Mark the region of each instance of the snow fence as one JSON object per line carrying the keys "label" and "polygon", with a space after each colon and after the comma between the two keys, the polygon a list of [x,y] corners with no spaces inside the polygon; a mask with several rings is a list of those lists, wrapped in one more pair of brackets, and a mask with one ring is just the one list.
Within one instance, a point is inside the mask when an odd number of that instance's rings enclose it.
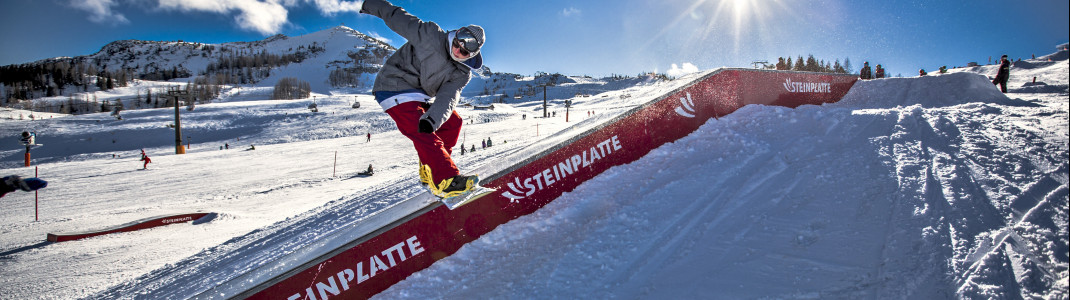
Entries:
{"label": "snow fence", "polygon": [[817,105],[840,101],[858,79],[851,75],[745,69],[718,69],[701,76],[682,86],[522,160],[516,160],[503,170],[485,177],[484,184],[499,190],[453,211],[426,196],[417,196],[393,209],[415,211],[395,220],[372,220],[343,235],[337,235],[334,250],[314,255],[304,254],[281,258],[272,266],[260,268],[205,293],[199,297],[215,297],[260,299],[315,300],[368,298],[413,274],[458,251],[461,247],[502,224],[537,210],[558,197],[612,167],[633,162],[658,147],[688,135],[712,118],[718,118],[751,104],[793,107],[809,104]]}

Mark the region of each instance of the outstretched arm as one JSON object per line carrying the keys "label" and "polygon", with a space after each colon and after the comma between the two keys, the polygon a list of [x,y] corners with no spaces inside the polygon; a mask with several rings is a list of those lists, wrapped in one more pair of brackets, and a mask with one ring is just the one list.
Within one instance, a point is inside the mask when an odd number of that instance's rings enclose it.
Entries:
{"label": "outstretched arm", "polygon": [[415,43],[419,43],[426,38],[434,37],[443,30],[435,22],[424,22],[417,17],[409,13],[400,7],[396,6],[385,0],[364,0],[361,13],[373,15],[382,19],[389,28],[409,41]]}

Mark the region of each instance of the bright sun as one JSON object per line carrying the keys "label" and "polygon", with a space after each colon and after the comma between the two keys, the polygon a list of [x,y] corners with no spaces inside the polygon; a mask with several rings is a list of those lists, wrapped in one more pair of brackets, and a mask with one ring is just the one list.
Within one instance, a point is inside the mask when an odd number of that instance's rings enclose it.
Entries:
{"label": "bright sun", "polygon": [[749,8],[752,2],[751,0],[728,0],[721,3],[727,3],[732,6],[735,16],[737,20],[741,19],[746,15]]}
{"label": "bright sun", "polygon": [[[779,0],[696,0],[688,5],[676,16],[669,22],[663,25],[657,35],[652,39],[647,39],[647,44],[643,47],[649,47],[662,36],[683,34],[689,36],[686,40],[699,44],[712,40],[723,42],[731,41],[735,50],[739,51],[742,45],[753,39],[762,39],[756,34],[764,30],[765,23],[771,21],[773,15],[782,10],[787,3]],[[692,25],[677,26],[690,23]]]}

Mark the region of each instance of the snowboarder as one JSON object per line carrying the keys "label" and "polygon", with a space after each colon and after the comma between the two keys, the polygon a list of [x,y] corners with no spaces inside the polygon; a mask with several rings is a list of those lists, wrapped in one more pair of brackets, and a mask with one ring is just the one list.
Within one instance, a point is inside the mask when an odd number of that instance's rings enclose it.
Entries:
{"label": "snowboarder", "polygon": [[142,148],[141,153],[141,157],[140,161],[143,161],[143,170],[147,170],[147,166],[150,162],[151,164],[151,159],[147,156],[144,150]]}
{"label": "snowboarder", "polygon": [[1001,63],[998,71],[996,76],[992,81],[994,85],[999,85],[1002,93],[1006,93],[1007,89],[1006,87],[1009,77],[1010,62],[1008,59],[1006,54],[1001,57]]}
{"label": "snowboarder", "polygon": [[2,197],[8,193],[16,190],[31,191],[37,190],[47,186],[47,182],[38,178],[27,178],[23,179],[16,175],[12,175],[0,178],[0,197]]}
{"label": "snowboarder", "polygon": [[885,71],[880,63],[876,66],[875,73],[875,78],[879,79],[885,77]]}
{"label": "snowboarder", "polygon": [[485,34],[482,26],[468,25],[455,30],[447,31],[434,22],[426,22],[385,0],[365,0],[360,12],[382,18],[388,27],[407,40],[397,51],[388,58],[377,75],[373,85],[373,95],[384,110],[395,122],[400,132],[412,141],[419,158],[421,183],[427,185],[432,194],[444,198],[458,196],[469,192],[478,184],[478,177],[462,174],[451,157],[452,148],[456,145],[464,120],[453,110],[458,103],[461,91],[468,83],[471,77],[471,71],[482,67],[483,58],[480,51],[485,41]]}
{"label": "snowboarder", "polygon": [[358,173],[358,175],[366,176],[370,176],[374,175],[374,170],[371,163],[369,166],[367,170],[362,172]]}
{"label": "snowboarder", "polygon": [[870,67],[868,61],[865,61],[863,67],[860,71],[860,79],[865,80],[873,79],[872,72]]}
{"label": "snowboarder", "polygon": [[367,138],[366,142],[370,142],[371,136],[370,132],[368,133],[367,134]]}
{"label": "snowboarder", "polygon": [[927,75],[927,72],[923,69],[919,69],[919,77],[922,77]]}

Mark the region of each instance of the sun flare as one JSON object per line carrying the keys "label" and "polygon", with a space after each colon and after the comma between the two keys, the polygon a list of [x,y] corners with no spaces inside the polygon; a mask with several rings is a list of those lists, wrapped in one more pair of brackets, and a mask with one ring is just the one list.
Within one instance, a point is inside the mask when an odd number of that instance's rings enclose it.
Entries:
{"label": "sun flare", "polygon": [[746,16],[753,0],[730,0],[728,1],[724,1],[724,3],[727,3],[732,6],[732,10],[734,13],[735,20],[739,20]]}

